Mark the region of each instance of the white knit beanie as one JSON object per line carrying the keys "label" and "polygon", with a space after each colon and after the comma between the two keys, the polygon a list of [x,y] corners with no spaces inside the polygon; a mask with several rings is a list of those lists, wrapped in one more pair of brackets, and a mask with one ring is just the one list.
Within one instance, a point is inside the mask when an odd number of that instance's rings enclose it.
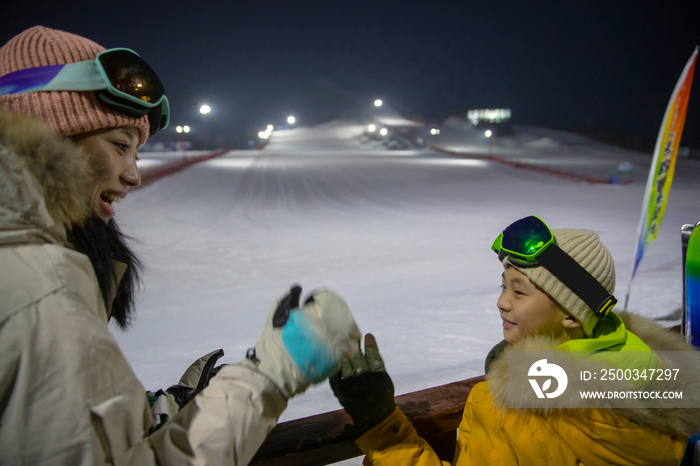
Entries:
{"label": "white knit beanie", "polygon": [[[614,262],[608,249],[601,243],[597,234],[590,231],[574,229],[556,229],[552,230],[558,246],[598,280],[601,284],[611,295],[615,292],[616,278]],[[598,321],[592,309],[580,298],[551,273],[543,267],[519,267],[511,263],[507,257],[503,261],[503,265],[509,265],[525,275],[529,280],[540,288],[584,325],[582,325],[585,335],[591,335]]]}

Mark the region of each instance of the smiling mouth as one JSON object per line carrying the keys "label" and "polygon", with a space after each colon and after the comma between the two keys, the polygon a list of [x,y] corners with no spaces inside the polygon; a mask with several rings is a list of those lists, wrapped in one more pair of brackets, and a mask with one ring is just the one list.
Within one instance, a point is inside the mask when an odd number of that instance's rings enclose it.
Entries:
{"label": "smiling mouth", "polygon": [[122,199],[122,197],[118,195],[113,193],[105,192],[100,195],[101,199],[106,203],[110,205],[115,202],[120,203]]}
{"label": "smiling mouth", "polygon": [[517,325],[517,324],[502,317],[501,317],[504,323],[507,324],[513,325]]}

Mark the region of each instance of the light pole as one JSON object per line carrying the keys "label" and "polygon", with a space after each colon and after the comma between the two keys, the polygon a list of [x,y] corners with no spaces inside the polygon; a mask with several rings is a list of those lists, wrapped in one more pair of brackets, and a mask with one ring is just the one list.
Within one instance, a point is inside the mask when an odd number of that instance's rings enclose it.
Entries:
{"label": "light pole", "polygon": [[208,120],[207,116],[211,111],[210,105],[204,104],[199,109],[200,113],[204,116],[205,130],[205,150],[208,150],[209,133],[208,130]]}

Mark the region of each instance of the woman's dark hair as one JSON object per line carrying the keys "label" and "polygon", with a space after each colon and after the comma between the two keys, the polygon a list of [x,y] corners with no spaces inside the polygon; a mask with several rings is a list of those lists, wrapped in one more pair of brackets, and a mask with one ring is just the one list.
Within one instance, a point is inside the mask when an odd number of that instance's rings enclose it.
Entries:
{"label": "woman's dark hair", "polygon": [[[134,304],[135,294],[140,282],[140,274],[143,268],[142,264],[127,244],[127,236],[122,233],[113,219],[106,223],[94,213],[82,226],[74,226],[67,231],[68,240],[75,246],[76,250],[88,256],[95,272],[100,290],[106,309],[110,308],[108,300],[114,296],[109,317],[115,320],[119,328],[124,329],[130,325],[134,314]],[[127,268],[119,283],[116,295],[113,294],[113,288],[116,281],[113,260],[125,263]]]}

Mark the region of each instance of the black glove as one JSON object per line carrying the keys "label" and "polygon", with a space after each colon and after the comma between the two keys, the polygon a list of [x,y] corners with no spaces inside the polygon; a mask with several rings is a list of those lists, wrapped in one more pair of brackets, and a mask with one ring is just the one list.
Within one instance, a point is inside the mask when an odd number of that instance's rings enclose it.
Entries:
{"label": "black glove", "polygon": [[174,385],[166,390],[159,390],[155,392],[146,392],[153,417],[154,425],[150,428],[150,433],[154,432],[175,415],[204,388],[208,385],[210,380],[220,369],[223,365],[214,368],[216,361],[224,355],[223,350],[219,349],[200,358],[189,367],[180,380],[178,385]]}
{"label": "black glove", "polygon": [[383,361],[379,353],[375,339],[371,334],[366,334],[365,339],[365,355],[360,352],[350,360],[344,359],[341,363],[341,370],[330,379],[330,384],[335,395],[343,407],[353,420],[353,424],[347,424],[344,429],[351,438],[356,439],[388,417],[396,407],[394,400],[394,387],[390,377],[385,370]]}
{"label": "black glove", "polygon": [[180,409],[190,401],[202,390],[209,384],[210,379],[218,373],[222,366],[214,367],[216,363],[224,354],[223,350],[219,349],[204,356],[193,363],[183,375],[178,385],[174,385],[168,388],[165,392],[173,396],[175,401]]}

